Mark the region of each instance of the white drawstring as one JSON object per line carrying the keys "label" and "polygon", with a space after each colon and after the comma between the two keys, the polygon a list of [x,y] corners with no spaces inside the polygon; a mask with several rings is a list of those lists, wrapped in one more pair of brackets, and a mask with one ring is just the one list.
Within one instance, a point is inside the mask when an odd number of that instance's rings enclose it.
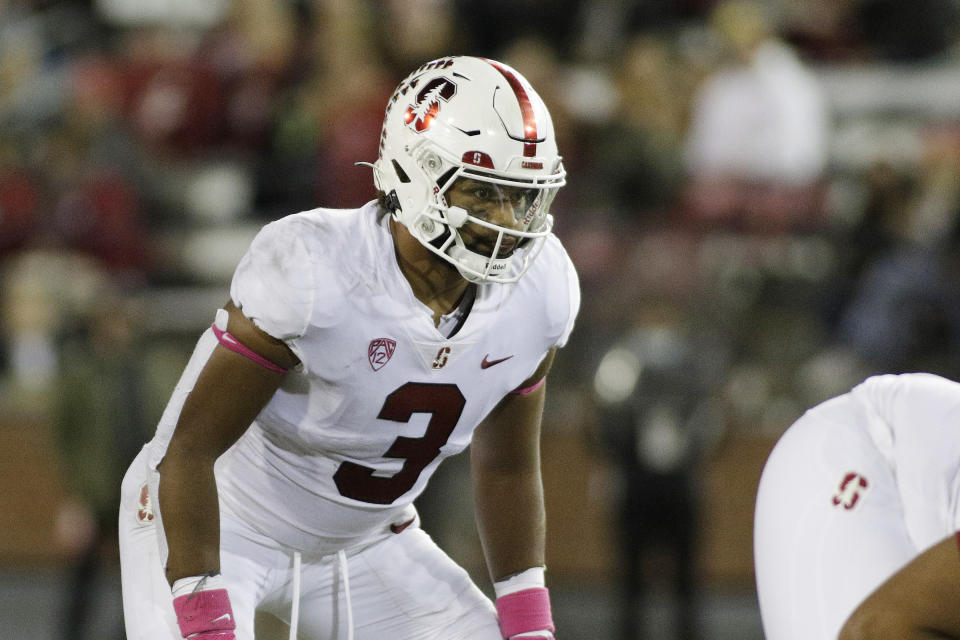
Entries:
{"label": "white drawstring", "polygon": [[339,567],[343,582],[347,620],[347,640],[354,640],[353,618],[349,579],[349,572],[345,550],[338,550]]}
{"label": "white drawstring", "polygon": [[[292,602],[289,640],[297,640],[301,584],[301,555],[299,551],[295,551],[293,555]],[[338,550],[339,569],[343,582],[347,622],[347,640],[354,640],[354,628],[349,578],[349,570],[345,550]]]}
{"label": "white drawstring", "polygon": [[289,640],[297,640],[297,635],[299,612],[300,599],[301,567],[301,555],[299,551],[294,551],[293,558],[293,579],[292,583],[293,589]]}

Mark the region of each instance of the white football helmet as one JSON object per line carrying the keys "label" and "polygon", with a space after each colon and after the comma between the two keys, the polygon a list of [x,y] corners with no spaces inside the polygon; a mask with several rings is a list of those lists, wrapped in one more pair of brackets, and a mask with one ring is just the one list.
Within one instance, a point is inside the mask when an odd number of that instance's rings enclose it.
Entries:
{"label": "white football helmet", "polygon": [[[425,64],[402,81],[387,104],[374,176],[376,186],[384,193],[391,213],[429,250],[454,265],[465,279],[475,282],[515,282],[523,275],[539,252],[554,223],[548,209],[566,175],[558,152],[551,118],[544,103],[525,78],[505,64],[477,57],[446,57]],[[466,198],[450,193],[455,182],[458,190],[469,194]],[[513,215],[509,225],[502,224],[505,209]],[[495,207],[501,220],[493,220]]]}

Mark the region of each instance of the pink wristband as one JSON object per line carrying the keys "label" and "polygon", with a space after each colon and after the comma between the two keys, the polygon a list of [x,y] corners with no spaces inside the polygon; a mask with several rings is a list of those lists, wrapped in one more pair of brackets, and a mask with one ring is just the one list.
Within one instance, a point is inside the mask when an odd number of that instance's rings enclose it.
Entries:
{"label": "pink wristband", "polygon": [[221,329],[214,323],[211,327],[215,335],[222,346],[251,360],[269,370],[280,373],[284,373],[288,370],[281,367],[264,358],[241,343],[230,333]]}
{"label": "pink wristband", "polygon": [[173,604],[181,634],[185,638],[197,633],[212,632],[201,636],[205,639],[216,640],[235,640],[234,630],[236,626],[228,594],[226,589],[216,589],[206,591],[202,590],[175,598]]}
{"label": "pink wristband", "polygon": [[519,634],[534,631],[547,630],[553,633],[555,629],[552,619],[548,589],[544,587],[526,589],[503,596],[495,600],[502,634],[507,639]]}

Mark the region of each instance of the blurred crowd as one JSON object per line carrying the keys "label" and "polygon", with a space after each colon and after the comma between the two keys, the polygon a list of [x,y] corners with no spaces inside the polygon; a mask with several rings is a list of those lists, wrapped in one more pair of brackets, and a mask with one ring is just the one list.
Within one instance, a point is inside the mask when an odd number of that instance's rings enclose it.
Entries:
{"label": "blurred crowd", "polygon": [[[58,421],[69,451],[83,453],[82,433],[112,445],[124,458],[148,435],[196,336],[226,298],[231,269],[260,224],[315,206],[354,207],[374,197],[370,171],[353,163],[374,160],[385,101],[398,81],[426,60],[454,53],[488,56],[508,62],[528,77],[550,106],[570,180],[554,206],[556,229],[580,271],[584,304],[572,341],[557,360],[545,425],[548,432],[577,431],[645,486],[665,477],[683,494],[697,460],[728,433],[777,434],[807,407],[871,373],[923,370],[960,378],[960,225],[960,95],[960,10],[955,0],[551,0],[216,0],[0,0],[0,407],[21,403]],[[102,474],[76,486],[94,505],[91,522],[114,508]],[[49,398],[104,405],[104,410],[56,412]],[[74,463],[122,471],[89,450]]]}
{"label": "blurred crowd", "polygon": [[[680,305],[699,333],[713,335],[725,370],[789,395],[823,377],[824,357],[844,354],[872,369],[926,368],[954,374],[957,316],[950,290],[950,248],[955,244],[957,137],[954,113],[914,114],[915,130],[886,150],[865,143],[855,162],[856,134],[836,135],[846,87],[822,79],[831,69],[948,67],[954,62],[958,7],[950,0],[923,0],[906,15],[896,1],[862,0],[752,3],[738,0],[558,1],[455,1],[223,0],[211,3],[105,0],[6,0],[0,4],[0,256],[3,267],[0,369],[13,384],[41,385],[56,373],[58,343],[88,312],[103,286],[141,297],[154,288],[221,284],[249,233],[266,220],[315,206],[355,206],[373,196],[368,170],[353,163],[374,158],[385,98],[399,79],[422,62],[453,51],[490,56],[510,62],[531,79],[551,107],[571,180],[557,205],[557,228],[582,272],[585,306],[564,378],[572,384],[598,363],[604,347],[628,329],[647,302]],[[806,371],[815,381],[781,378]]]}

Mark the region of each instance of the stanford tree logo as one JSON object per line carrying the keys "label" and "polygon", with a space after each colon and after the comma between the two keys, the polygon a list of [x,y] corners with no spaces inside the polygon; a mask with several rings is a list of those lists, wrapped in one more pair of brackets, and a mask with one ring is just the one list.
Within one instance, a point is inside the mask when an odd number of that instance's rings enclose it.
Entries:
{"label": "stanford tree logo", "polygon": [[456,93],[457,86],[451,81],[443,77],[432,79],[417,94],[415,103],[409,106],[404,114],[404,122],[419,133],[428,129],[440,111],[442,102],[448,102]]}

